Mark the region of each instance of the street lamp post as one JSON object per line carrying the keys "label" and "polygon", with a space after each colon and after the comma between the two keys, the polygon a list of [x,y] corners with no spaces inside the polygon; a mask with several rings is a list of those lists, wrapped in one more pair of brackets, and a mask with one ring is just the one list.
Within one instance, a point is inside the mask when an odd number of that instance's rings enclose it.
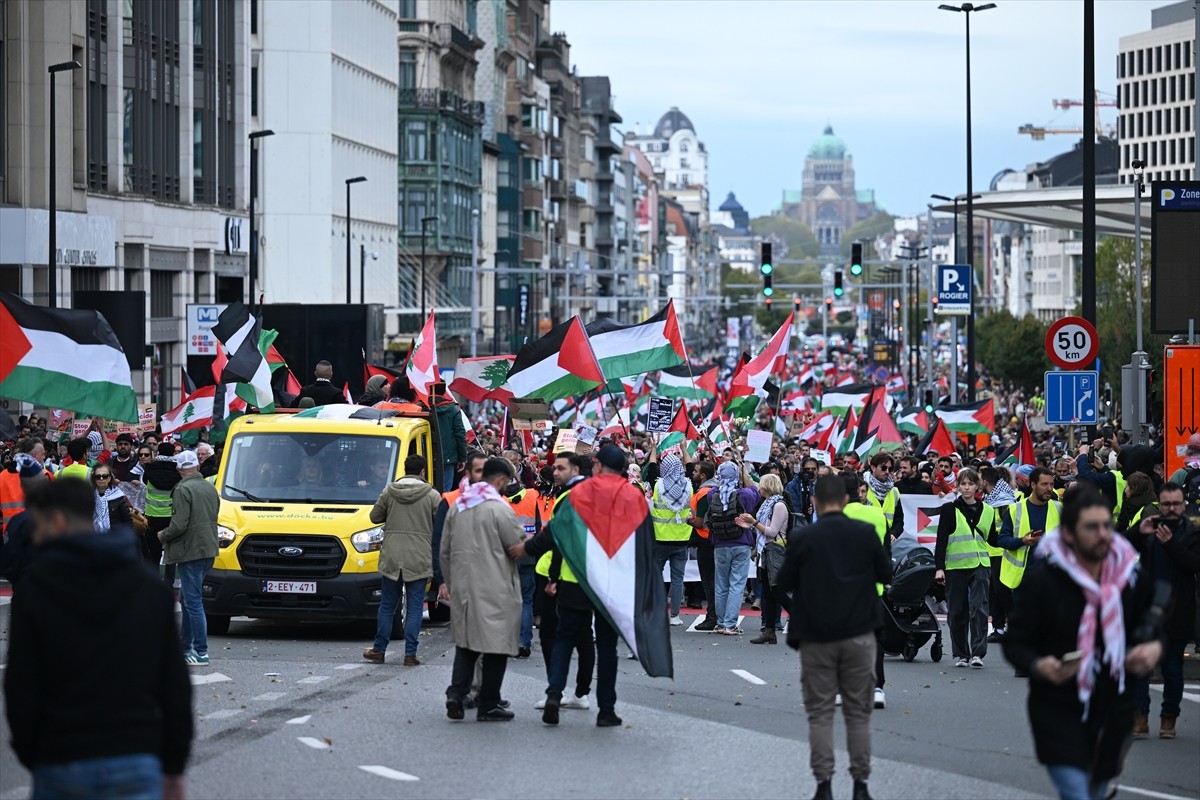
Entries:
{"label": "street lamp post", "polygon": [[57,255],[56,163],[56,124],[55,75],[60,72],[71,71],[81,68],[79,61],[70,61],[48,66],[49,79],[49,143],[48,204],[49,215],[48,224],[48,307],[53,308],[57,307],[57,274],[58,270]]}
{"label": "street lamp post", "polygon": [[[958,205],[961,200],[967,200],[969,213],[972,201],[982,196],[968,193],[950,197],[933,193],[932,198],[953,203],[954,233],[954,263],[959,263]],[[952,330],[952,340],[950,390],[952,403],[958,403],[958,376],[957,353],[959,329],[958,316],[954,315],[951,320]],[[970,402],[973,402],[975,381],[973,361],[974,349],[973,339],[974,335],[974,286],[971,290],[972,304],[971,313],[968,317],[968,358],[970,362],[968,370],[968,380],[971,386],[969,393]],[[973,248],[973,238],[969,234],[974,221],[968,221],[968,249]],[[931,273],[931,278],[936,293],[936,278]],[[971,264],[970,257],[966,263]]]}
{"label": "street lamp post", "polygon": [[479,296],[478,273],[479,261],[477,251],[480,214],[478,209],[472,209],[471,216],[472,235],[470,279],[471,283],[470,292],[470,354],[473,359],[477,356],[479,325]]}
{"label": "street lamp post", "polygon": [[[970,21],[971,13],[992,9],[997,6],[993,3],[987,3],[977,6],[971,3],[963,3],[959,6],[940,4],[939,9],[964,14],[966,47],[966,186],[967,264],[973,266],[974,259],[973,202],[972,158],[972,122],[971,89],[970,32]],[[974,291],[972,286],[970,310],[967,320],[968,402],[974,404],[976,397],[975,336],[974,303]]]}
{"label": "street lamp post", "polygon": [[[365,263],[367,255],[365,244],[360,243],[360,304],[365,304]],[[373,251],[370,254],[372,260],[377,260],[379,256],[377,252]]]}
{"label": "street lamp post", "polygon": [[423,326],[426,315],[426,278],[427,274],[426,263],[426,250],[427,228],[430,223],[438,222],[438,216],[426,216],[421,219],[421,281],[420,285],[421,313],[419,324]]}
{"label": "street lamp post", "polygon": [[265,129],[260,131],[251,132],[248,137],[250,141],[249,241],[248,259],[249,263],[249,298],[251,306],[253,306],[259,274],[258,263],[258,243],[256,233],[256,203],[258,191],[258,155],[257,144],[259,139],[274,135],[273,130]]}
{"label": "street lamp post", "polygon": [[346,191],[346,206],[347,210],[346,219],[347,223],[346,240],[346,257],[345,261],[346,283],[345,293],[347,306],[351,303],[351,287],[352,281],[351,270],[351,185],[368,181],[364,175],[345,179]]}

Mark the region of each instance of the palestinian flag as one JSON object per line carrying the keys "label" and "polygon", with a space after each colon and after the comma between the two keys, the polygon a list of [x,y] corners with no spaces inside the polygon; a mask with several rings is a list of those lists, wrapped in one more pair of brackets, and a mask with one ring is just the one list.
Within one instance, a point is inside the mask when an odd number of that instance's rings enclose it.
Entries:
{"label": "palestinian flag", "polygon": [[901,494],[900,498],[904,517],[904,523],[902,538],[915,538],[920,545],[933,549],[936,543],[939,520],[944,507],[952,503],[955,498],[951,495],[944,498],[927,495],[911,495]]}
{"label": "palestinian flag", "polygon": [[588,337],[580,320],[577,316],[551,329],[545,336],[524,344],[516,355],[504,387],[514,398],[539,398],[545,402],[578,395],[602,385],[606,380],[592,350]]}
{"label": "palestinian flag", "polygon": [[829,412],[820,412],[798,435],[799,440],[811,442],[818,438],[835,423],[835,417]]}
{"label": "palestinian flag", "polygon": [[404,376],[404,370],[367,363],[365,357],[365,350],[364,355],[363,379],[364,385],[368,382],[370,378],[379,375],[384,376],[390,385],[395,378]]}
{"label": "palestinian flag", "polygon": [[673,677],[672,651],[661,572],[654,567],[654,529],[645,497],[622,476],[600,476],[580,483],[560,501],[549,524],[557,548],[598,611],[623,638],[650,677]]}
{"label": "palestinian flag", "polygon": [[216,380],[216,384],[245,384],[237,387],[237,394],[250,405],[265,411],[274,410],[274,397],[271,385],[271,370],[261,346],[262,336],[261,321],[251,315],[248,308],[240,301],[231,304],[222,312],[211,332],[224,348],[226,361],[220,375]]}
{"label": "palestinian flag", "polygon": [[978,434],[990,434],[995,432],[994,401],[991,397],[972,405],[952,405],[940,406],[937,410],[938,417],[944,422],[947,429],[955,433]]}
{"label": "palestinian flag", "polygon": [[923,406],[909,406],[902,409],[898,412],[896,422],[900,431],[917,435],[922,437],[928,432],[930,425],[928,416]]}
{"label": "palestinian flag", "polygon": [[[214,422],[214,403],[217,387],[210,385],[195,390],[177,407],[163,414],[160,420],[162,433],[166,435],[194,429],[213,426]],[[226,385],[222,408],[230,412],[246,410],[246,403],[236,393],[234,385]],[[220,418],[224,418],[226,413],[221,413]]]}
{"label": "palestinian flag", "polygon": [[70,410],[82,415],[134,423],[138,421],[137,399],[132,384],[129,364],[116,335],[101,313],[95,311],[52,309],[31,305],[13,293],[0,291],[0,396],[45,407]]}
{"label": "palestinian flag", "polygon": [[904,445],[903,439],[893,419],[886,409],[886,398],[887,390],[885,386],[878,386],[872,392],[866,404],[856,432],[854,449],[861,459],[879,452],[885,452],[898,449]]}
{"label": "palestinian flag", "polygon": [[355,419],[378,420],[400,416],[402,412],[395,409],[381,408],[346,403],[318,406],[298,412],[293,417],[298,418],[329,419],[338,420]]}
{"label": "palestinian flag", "polygon": [[406,364],[405,373],[412,389],[418,398],[428,403],[429,385],[438,383],[440,379],[437,362],[435,322],[435,313],[431,311],[409,354]]}
{"label": "palestinian flag", "polygon": [[956,451],[953,441],[944,421],[939,418],[915,448],[914,453],[918,455],[929,455],[934,451],[940,456],[944,456]]}
{"label": "palestinian flag", "polygon": [[724,426],[720,419],[715,419],[705,424],[704,438],[714,446],[718,444],[728,443],[729,439]]}
{"label": "palestinian flag", "polygon": [[762,351],[751,359],[735,374],[733,383],[735,387],[740,381],[758,389],[764,387],[769,377],[780,373],[785,365],[795,313],[789,313],[783,324],[775,333]]}
{"label": "palestinian flag", "polygon": [[731,394],[724,407],[724,415],[736,419],[753,419],[760,400],[760,394],[748,386],[736,386],[731,389]]}
{"label": "palestinian flag", "polygon": [[181,366],[181,381],[180,385],[181,389],[181,395],[180,402],[185,402],[190,395],[196,392],[197,388],[187,371],[185,367]]}
{"label": "palestinian flag", "polygon": [[874,384],[855,384],[830,389],[821,396],[821,410],[830,412],[836,416],[843,416],[848,409],[853,409],[857,412],[863,408],[871,392],[874,388]]}
{"label": "palestinian flag", "polygon": [[513,397],[503,387],[514,358],[511,354],[476,358],[460,358],[456,364],[454,378],[448,386],[449,391],[467,401],[479,403],[489,399],[505,402]]}
{"label": "palestinian flag", "polygon": [[715,397],[717,393],[717,376],[718,368],[714,366],[690,366],[686,365],[664,369],[659,374],[657,393],[662,396],[694,400],[702,400]]}
{"label": "palestinian flag", "polygon": [[602,437],[608,437],[627,436],[631,426],[630,417],[630,410],[627,408],[620,408],[617,413],[608,420],[607,424],[602,427],[599,436]]}
{"label": "palestinian flag", "polygon": [[586,326],[586,333],[601,371],[609,382],[613,392],[621,390],[619,378],[640,375],[652,371],[676,366],[686,363],[686,355],[672,300],[657,313],[643,323],[623,327],[610,319],[596,320]]}
{"label": "palestinian flag", "polygon": [[680,403],[680,405],[665,436],[658,444],[657,451],[660,454],[667,450],[684,442],[700,439],[701,435],[688,415],[686,401]]}
{"label": "palestinian flag", "polygon": [[1033,441],[1027,425],[1027,421],[1023,416],[1017,441],[1010,450],[997,457],[997,463],[1006,466],[1017,467],[1025,465],[1037,466],[1038,462],[1035,455]]}

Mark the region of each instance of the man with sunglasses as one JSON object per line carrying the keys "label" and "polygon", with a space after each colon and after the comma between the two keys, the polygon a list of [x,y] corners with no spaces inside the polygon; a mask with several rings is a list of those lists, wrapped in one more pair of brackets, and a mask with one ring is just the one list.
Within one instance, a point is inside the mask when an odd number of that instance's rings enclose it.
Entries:
{"label": "man with sunglasses", "polygon": [[866,504],[881,509],[888,523],[888,542],[895,541],[903,534],[904,514],[900,498],[900,492],[895,486],[892,476],[894,461],[889,453],[878,453],[869,460],[870,468],[865,474],[865,479],[868,486]]}
{"label": "man with sunglasses", "polygon": [[[1139,550],[1142,564],[1155,581],[1168,581],[1172,588],[1172,603],[1164,624],[1162,665],[1163,687],[1159,738],[1174,740],[1183,692],[1183,658],[1186,645],[1192,635],[1195,615],[1195,587],[1197,574],[1200,570],[1200,534],[1185,513],[1186,503],[1183,488],[1176,483],[1165,483],[1159,493],[1158,514],[1153,507],[1148,507],[1139,526],[1125,533]],[[1139,738],[1149,736],[1148,718],[1150,708],[1149,677],[1138,679],[1135,684],[1136,711],[1133,734]]]}

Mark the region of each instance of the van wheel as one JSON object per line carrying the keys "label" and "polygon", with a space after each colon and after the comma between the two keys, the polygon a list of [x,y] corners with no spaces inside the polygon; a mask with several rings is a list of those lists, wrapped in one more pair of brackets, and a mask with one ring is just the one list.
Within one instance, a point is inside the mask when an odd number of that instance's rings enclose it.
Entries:
{"label": "van wheel", "polygon": [[207,629],[209,634],[218,635],[226,635],[229,630],[231,622],[231,617],[222,615],[216,616],[206,614]]}

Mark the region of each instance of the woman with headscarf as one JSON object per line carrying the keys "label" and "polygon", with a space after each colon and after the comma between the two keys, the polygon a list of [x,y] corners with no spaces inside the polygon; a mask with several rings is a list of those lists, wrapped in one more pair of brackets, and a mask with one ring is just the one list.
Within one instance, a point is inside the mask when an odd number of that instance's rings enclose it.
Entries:
{"label": "woman with headscarf", "polygon": [[680,459],[674,455],[665,455],[659,464],[659,477],[654,486],[651,501],[651,512],[653,519],[655,535],[654,557],[657,571],[661,574],[666,564],[670,563],[670,625],[675,626],[682,625],[679,615],[683,596],[684,578],[692,529],[687,520],[691,515],[691,485],[686,476]]}
{"label": "woman with headscarf", "polygon": [[739,516],[758,507],[759,493],[753,486],[743,487],[742,473],[737,463],[729,461],[721,464],[717,470],[718,487],[710,495],[711,501],[705,521],[713,543],[715,568],[714,591],[718,626],[712,632],[727,635],[738,635],[743,632],[737,624],[750,565],[754,534],[750,527],[741,525],[737,521]]}
{"label": "woman with headscarf", "polygon": [[387,400],[389,388],[388,381],[386,376],[377,374],[370,377],[367,382],[364,393],[358,400],[358,405],[371,406]]}

